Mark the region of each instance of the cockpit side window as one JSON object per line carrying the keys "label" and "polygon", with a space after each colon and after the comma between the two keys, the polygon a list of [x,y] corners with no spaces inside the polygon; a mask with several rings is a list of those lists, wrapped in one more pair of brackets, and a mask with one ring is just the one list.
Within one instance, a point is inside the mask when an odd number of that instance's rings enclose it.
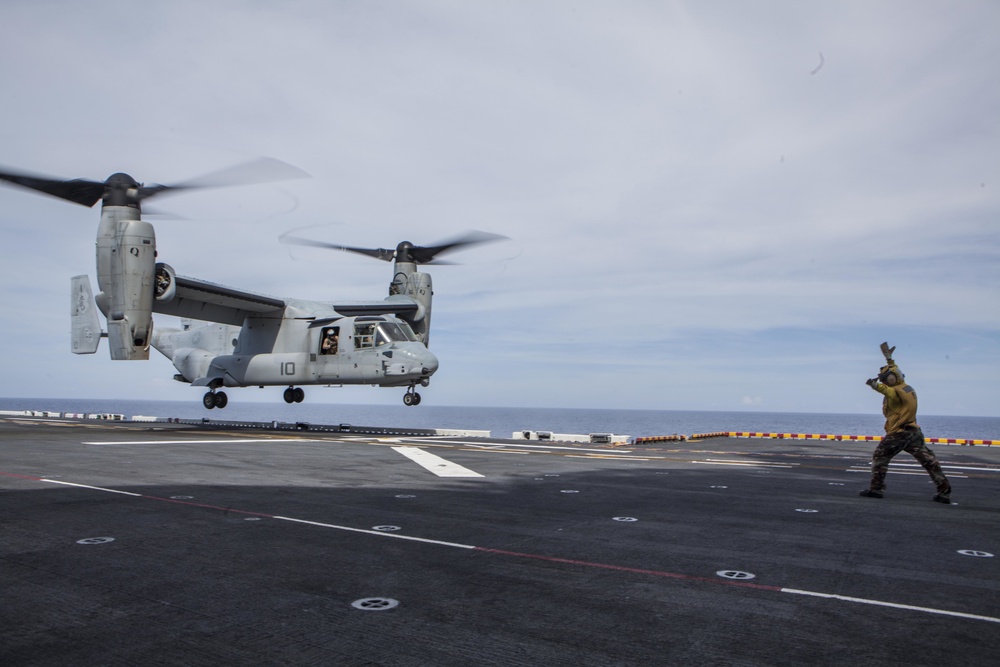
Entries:
{"label": "cockpit side window", "polygon": [[375,333],[376,324],[355,324],[354,345],[355,349],[364,349],[374,347]]}

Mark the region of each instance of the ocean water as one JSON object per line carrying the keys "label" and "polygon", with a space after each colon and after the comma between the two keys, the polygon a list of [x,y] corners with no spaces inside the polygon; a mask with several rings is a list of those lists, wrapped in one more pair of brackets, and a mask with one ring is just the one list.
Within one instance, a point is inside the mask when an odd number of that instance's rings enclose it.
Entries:
{"label": "ocean water", "polygon": [[[876,410],[870,414],[835,414],[650,410],[474,407],[379,405],[348,405],[311,403],[293,404],[232,401],[224,410],[205,410],[199,402],[21,398],[0,398],[0,410],[47,410],[61,412],[107,413],[191,419],[303,422],[318,424],[351,424],[357,426],[470,429],[489,430],[493,437],[510,437],[514,432],[526,430],[576,434],[609,433],[634,437],[739,431],[852,435],[882,435],[883,418]],[[1000,440],[1000,418],[921,415],[919,421],[927,438],[979,439]]]}

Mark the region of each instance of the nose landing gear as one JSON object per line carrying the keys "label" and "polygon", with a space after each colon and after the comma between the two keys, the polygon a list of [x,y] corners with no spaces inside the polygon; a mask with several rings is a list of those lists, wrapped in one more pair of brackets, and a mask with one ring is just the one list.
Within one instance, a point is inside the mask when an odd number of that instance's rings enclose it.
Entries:
{"label": "nose landing gear", "polygon": [[410,406],[415,406],[419,404],[421,400],[420,394],[416,392],[412,385],[403,396],[403,401],[405,405]]}
{"label": "nose landing gear", "polygon": [[283,397],[285,402],[289,404],[294,403],[301,403],[304,399],[304,392],[303,388],[289,387],[284,392]]}

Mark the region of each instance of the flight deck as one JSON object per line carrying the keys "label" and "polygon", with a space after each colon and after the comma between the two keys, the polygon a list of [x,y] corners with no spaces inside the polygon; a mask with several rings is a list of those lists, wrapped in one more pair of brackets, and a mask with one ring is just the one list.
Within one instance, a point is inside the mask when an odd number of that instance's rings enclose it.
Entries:
{"label": "flight deck", "polygon": [[885,499],[862,498],[873,443],[712,437],[691,441],[601,444],[422,434],[225,427],[216,424],[94,421],[53,417],[0,417],[0,663],[11,665],[101,664],[500,665],[724,664],[729,665],[868,664],[990,664],[1000,650],[1000,448],[935,445],[935,450],[954,487],[952,505],[934,504],[928,475],[905,453],[893,459]]}

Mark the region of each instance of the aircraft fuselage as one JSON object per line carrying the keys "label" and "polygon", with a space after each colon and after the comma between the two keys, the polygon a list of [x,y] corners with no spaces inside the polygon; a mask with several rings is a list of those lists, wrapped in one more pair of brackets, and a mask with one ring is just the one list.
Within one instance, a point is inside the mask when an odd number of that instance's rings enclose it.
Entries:
{"label": "aircraft fuselage", "polygon": [[410,386],[426,383],[438,367],[438,360],[422,343],[418,342],[406,322],[388,315],[372,316],[313,318],[281,317],[248,317],[242,328],[223,324],[209,324],[181,330],[156,330],[153,345],[172,361],[179,374],[177,379],[213,389],[221,387],[364,384],[383,386]]}

